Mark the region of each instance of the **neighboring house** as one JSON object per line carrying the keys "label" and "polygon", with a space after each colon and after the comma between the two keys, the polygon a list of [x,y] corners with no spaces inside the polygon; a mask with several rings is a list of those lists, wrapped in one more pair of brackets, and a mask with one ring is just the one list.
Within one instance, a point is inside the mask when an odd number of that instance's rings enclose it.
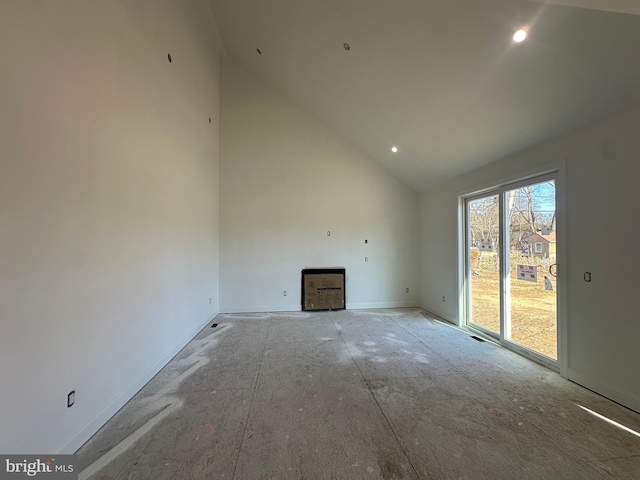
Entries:
{"label": "neighboring house", "polygon": [[522,240],[527,244],[530,255],[541,258],[547,258],[556,259],[556,235],[554,231],[545,236],[538,233],[531,234]]}

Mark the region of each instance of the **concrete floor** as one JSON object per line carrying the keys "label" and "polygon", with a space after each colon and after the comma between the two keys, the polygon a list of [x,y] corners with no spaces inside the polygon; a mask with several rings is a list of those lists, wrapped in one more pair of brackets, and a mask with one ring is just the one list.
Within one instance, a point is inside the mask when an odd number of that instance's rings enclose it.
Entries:
{"label": "concrete floor", "polygon": [[[561,378],[556,373],[489,342],[478,342],[464,332],[438,322],[421,309],[394,309],[390,310],[276,314],[218,315],[218,327],[205,329],[77,453],[81,479],[481,479],[640,479],[640,433],[640,415]],[[614,426],[581,406],[626,426],[630,431]]]}

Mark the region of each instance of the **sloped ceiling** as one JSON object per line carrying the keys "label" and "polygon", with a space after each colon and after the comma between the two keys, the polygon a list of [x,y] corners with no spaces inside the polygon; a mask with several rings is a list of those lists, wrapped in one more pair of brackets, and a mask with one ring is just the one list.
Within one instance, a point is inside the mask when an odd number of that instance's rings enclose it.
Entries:
{"label": "sloped ceiling", "polygon": [[[638,3],[617,0],[210,0],[228,57],[244,66],[350,143],[420,192],[503,156],[596,120],[640,100],[640,15],[634,15]],[[528,27],[529,37],[520,45],[512,41],[512,34],[522,26]],[[608,2],[616,12],[604,11]],[[399,150],[395,155],[390,149],[395,144]]]}

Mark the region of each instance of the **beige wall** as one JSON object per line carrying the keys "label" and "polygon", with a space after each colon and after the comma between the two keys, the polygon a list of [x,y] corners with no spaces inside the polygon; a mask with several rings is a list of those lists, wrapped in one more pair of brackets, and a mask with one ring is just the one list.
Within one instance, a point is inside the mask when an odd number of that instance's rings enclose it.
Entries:
{"label": "beige wall", "polygon": [[[543,143],[501,160],[420,195],[421,304],[455,323],[459,321],[457,269],[458,195],[507,177],[526,172],[548,163],[566,159],[566,261],[568,340],[568,377],[640,412],[640,387],[636,365],[640,363],[640,349],[636,346],[640,334],[636,298],[640,283],[637,274],[640,258],[638,231],[637,180],[640,176],[640,105],[623,112],[557,139]],[[592,272],[592,283],[583,282],[584,271]]]}
{"label": "beige wall", "polygon": [[345,266],[347,273],[347,308],[390,307],[417,304],[417,264],[418,194],[388,173],[235,63],[222,63],[221,130],[221,247],[220,260],[221,312],[301,310],[301,269],[307,267]]}
{"label": "beige wall", "polygon": [[[0,23],[0,327],[0,451],[4,453],[73,452],[218,311],[218,52],[218,36],[207,1],[15,1],[3,2]],[[76,390],[76,406],[66,409],[67,392]]]}

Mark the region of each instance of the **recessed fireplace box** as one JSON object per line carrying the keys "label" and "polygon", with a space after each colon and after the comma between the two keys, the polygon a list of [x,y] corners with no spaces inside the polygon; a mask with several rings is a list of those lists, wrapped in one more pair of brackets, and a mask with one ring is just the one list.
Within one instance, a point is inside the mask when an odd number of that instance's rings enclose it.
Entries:
{"label": "recessed fireplace box", "polygon": [[306,268],[302,270],[302,311],[334,310],[345,309],[345,279],[346,273],[344,267],[333,267],[329,268]]}

